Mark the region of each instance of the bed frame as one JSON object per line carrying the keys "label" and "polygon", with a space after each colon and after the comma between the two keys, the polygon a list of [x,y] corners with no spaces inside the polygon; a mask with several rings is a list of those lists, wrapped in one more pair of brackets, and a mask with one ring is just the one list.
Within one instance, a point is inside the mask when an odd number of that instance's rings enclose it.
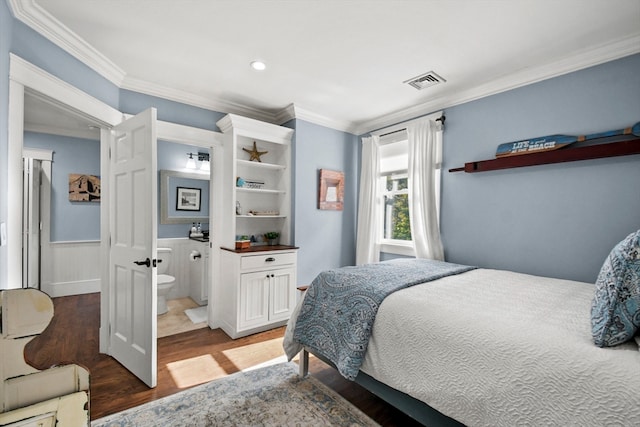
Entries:
{"label": "bed frame", "polygon": [[[463,424],[443,414],[426,404],[377,380],[360,370],[354,381],[358,384],[417,421],[426,426],[435,427],[465,427]],[[307,376],[309,372],[309,350],[305,348],[300,352],[299,371],[300,376]],[[324,357],[311,353],[316,357],[335,369],[335,365]]]}

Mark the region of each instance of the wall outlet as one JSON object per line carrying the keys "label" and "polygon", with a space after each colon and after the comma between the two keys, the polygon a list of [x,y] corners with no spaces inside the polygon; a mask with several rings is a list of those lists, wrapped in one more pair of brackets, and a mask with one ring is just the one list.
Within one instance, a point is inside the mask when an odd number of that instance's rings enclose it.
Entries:
{"label": "wall outlet", "polygon": [[7,244],[7,235],[6,224],[7,223],[4,222],[0,223],[0,246],[3,246]]}

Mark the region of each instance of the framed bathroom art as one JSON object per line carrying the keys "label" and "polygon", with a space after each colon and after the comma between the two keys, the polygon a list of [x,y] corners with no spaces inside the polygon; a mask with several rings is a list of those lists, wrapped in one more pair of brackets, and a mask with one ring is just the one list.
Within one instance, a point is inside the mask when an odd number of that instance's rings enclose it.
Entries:
{"label": "framed bathroom art", "polygon": [[197,188],[177,187],[176,200],[176,211],[200,211],[201,197],[201,189]]}

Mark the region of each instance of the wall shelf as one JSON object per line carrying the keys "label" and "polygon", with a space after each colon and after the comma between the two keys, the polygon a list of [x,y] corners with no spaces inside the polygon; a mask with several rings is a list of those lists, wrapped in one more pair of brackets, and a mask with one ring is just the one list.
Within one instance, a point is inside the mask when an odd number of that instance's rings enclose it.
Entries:
{"label": "wall shelf", "polygon": [[462,167],[449,169],[449,172],[461,172],[472,173],[539,165],[577,161],[636,154],[640,154],[640,139],[637,138],[628,140],[573,148],[565,148],[556,150],[537,153],[518,155],[487,160],[468,162]]}

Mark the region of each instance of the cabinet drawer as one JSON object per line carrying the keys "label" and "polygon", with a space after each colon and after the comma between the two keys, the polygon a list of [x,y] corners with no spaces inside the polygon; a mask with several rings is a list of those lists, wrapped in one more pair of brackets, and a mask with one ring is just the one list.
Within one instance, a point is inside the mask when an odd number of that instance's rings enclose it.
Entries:
{"label": "cabinet drawer", "polygon": [[273,267],[292,264],[296,262],[296,252],[290,252],[288,253],[282,253],[261,255],[243,256],[241,260],[241,270],[258,268]]}

